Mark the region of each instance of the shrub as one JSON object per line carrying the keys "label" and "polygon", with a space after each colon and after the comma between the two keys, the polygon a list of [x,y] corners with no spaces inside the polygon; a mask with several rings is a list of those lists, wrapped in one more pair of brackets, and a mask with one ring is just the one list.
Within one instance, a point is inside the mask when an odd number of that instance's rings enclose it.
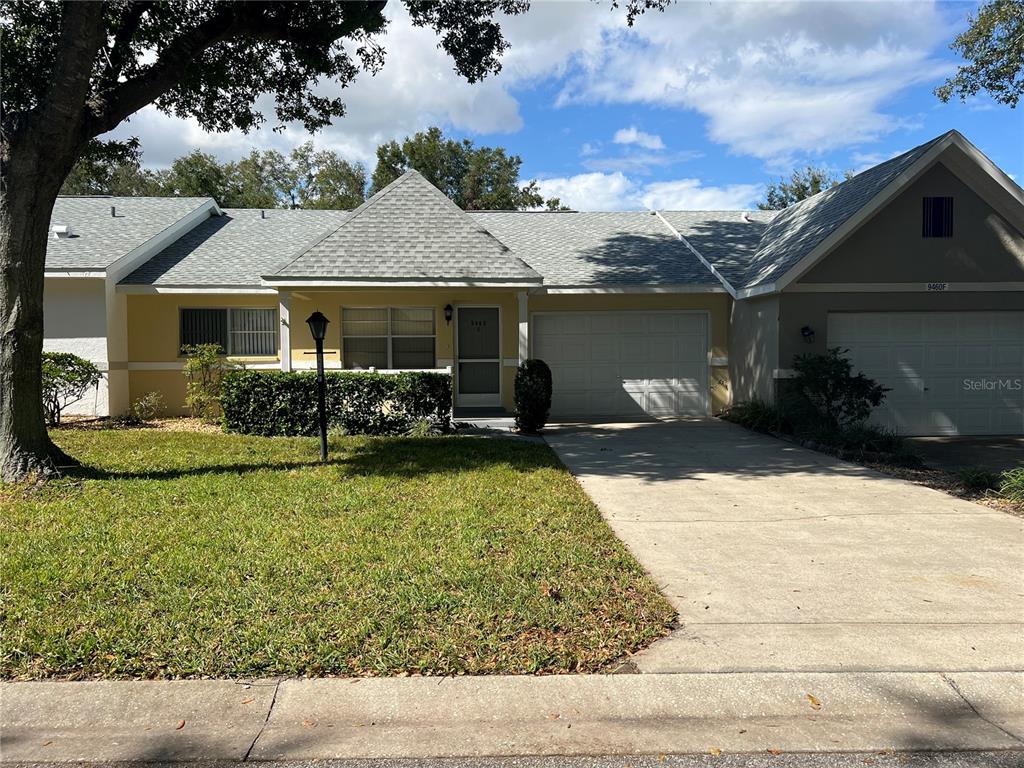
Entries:
{"label": "shrub", "polygon": [[[328,422],[333,434],[403,435],[423,420],[428,420],[440,431],[448,432],[451,428],[452,388],[450,374],[429,372],[407,372],[396,374],[344,371],[326,373],[326,401]],[[317,385],[315,372],[295,372],[234,370],[225,374],[221,387],[220,400],[223,427],[229,431],[266,436],[309,436],[317,433]]]}
{"label": "shrub", "polygon": [[1024,467],[1020,467],[1003,472],[1001,476],[1000,487],[999,489],[1002,496],[1013,504],[1020,505],[1024,505]]}
{"label": "shrub", "polygon": [[759,399],[755,399],[738,403],[732,406],[722,414],[722,418],[755,431],[769,433],[787,433],[792,431],[792,427],[782,410],[777,406]]}
{"label": "shrub", "polygon": [[903,438],[891,429],[865,424],[859,424],[837,429],[830,429],[819,425],[797,430],[805,446],[847,459],[860,461],[871,460],[902,466],[913,467],[918,466],[922,463],[920,457],[908,448]]}
{"label": "shrub", "polygon": [[989,490],[998,490],[1000,483],[1000,478],[998,474],[981,468],[973,467],[966,467],[958,470],[956,474],[963,489],[970,492],[981,492]]}
{"label": "shrub", "polygon": [[42,356],[42,393],[44,413],[48,423],[52,426],[59,425],[62,412],[70,405],[81,400],[90,388],[96,388],[103,375],[94,364],[72,353],[60,352],[44,352]]}
{"label": "shrub", "polygon": [[549,366],[541,359],[526,359],[521,363],[516,372],[514,388],[515,422],[518,429],[524,433],[533,434],[539,432],[545,425],[549,416],[552,396],[552,376]]}
{"label": "shrub", "polygon": [[[839,431],[863,422],[868,418],[873,408],[881,404],[888,390],[862,373],[853,375],[851,362],[842,355],[847,351],[832,347],[823,355],[800,355],[795,358],[793,366],[796,373],[793,383],[794,390],[813,408],[813,415],[823,428]],[[788,407],[794,412],[799,410],[799,406],[791,403]]]}
{"label": "shrub", "polygon": [[150,421],[162,413],[164,409],[164,403],[163,396],[158,392],[155,391],[147,393],[136,400],[132,407],[132,415],[140,422],[145,422]]}
{"label": "shrub", "polygon": [[186,391],[185,404],[192,416],[212,422],[216,417],[224,374],[237,367],[223,356],[220,345],[216,344],[184,345],[182,351],[186,357],[183,373],[186,380]]}

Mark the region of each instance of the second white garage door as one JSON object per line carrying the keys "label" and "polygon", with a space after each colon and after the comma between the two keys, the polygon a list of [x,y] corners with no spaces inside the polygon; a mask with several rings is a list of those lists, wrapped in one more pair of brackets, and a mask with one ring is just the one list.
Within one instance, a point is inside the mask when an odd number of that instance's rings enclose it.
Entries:
{"label": "second white garage door", "polygon": [[855,367],[891,389],[872,420],[907,435],[977,435],[1024,434],[1024,312],[948,312],[832,313],[828,320],[828,346],[846,348]]}
{"label": "second white garage door", "polygon": [[553,312],[534,314],[532,318],[532,355],[545,361],[551,367],[553,378],[552,419],[665,417],[707,415],[710,411],[708,379],[708,319],[705,313],[673,312]]}

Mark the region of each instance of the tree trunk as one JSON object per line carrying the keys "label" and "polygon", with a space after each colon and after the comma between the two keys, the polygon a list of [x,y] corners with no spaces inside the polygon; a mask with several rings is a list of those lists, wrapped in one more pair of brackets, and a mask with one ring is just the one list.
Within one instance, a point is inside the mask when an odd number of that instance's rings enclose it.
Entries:
{"label": "tree trunk", "polygon": [[65,163],[46,156],[42,148],[30,139],[0,148],[0,193],[0,481],[11,482],[49,475],[73,461],[50,441],[45,425],[41,387],[41,358],[43,339],[43,302],[44,266],[51,213],[60,185],[60,173]]}

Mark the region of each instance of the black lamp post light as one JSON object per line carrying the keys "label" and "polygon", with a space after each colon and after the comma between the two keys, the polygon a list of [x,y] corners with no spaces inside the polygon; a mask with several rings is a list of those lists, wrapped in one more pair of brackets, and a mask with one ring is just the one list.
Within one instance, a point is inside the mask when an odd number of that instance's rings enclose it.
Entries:
{"label": "black lamp post light", "polygon": [[317,367],[317,383],[318,411],[320,446],[320,460],[325,463],[327,459],[327,426],[325,397],[326,399],[326,386],[324,366],[324,340],[329,322],[328,318],[318,311],[316,311],[306,320],[315,343]]}

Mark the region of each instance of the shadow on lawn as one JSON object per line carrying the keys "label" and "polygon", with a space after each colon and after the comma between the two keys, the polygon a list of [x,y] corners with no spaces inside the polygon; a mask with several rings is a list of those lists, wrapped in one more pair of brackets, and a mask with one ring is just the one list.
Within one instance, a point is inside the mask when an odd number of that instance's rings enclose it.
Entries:
{"label": "shadow on lawn", "polygon": [[87,480],[167,480],[216,474],[237,475],[268,471],[285,473],[297,470],[327,467],[336,468],[342,476],[384,476],[410,478],[442,473],[474,471],[500,465],[522,472],[563,466],[546,445],[495,439],[435,437],[431,438],[372,438],[350,445],[332,444],[326,465],[313,457],[307,460],[249,461],[199,464],[195,466],[166,468],[156,467],[150,470],[121,471],[86,465],[65,469],[65,475],[71,478]]}

